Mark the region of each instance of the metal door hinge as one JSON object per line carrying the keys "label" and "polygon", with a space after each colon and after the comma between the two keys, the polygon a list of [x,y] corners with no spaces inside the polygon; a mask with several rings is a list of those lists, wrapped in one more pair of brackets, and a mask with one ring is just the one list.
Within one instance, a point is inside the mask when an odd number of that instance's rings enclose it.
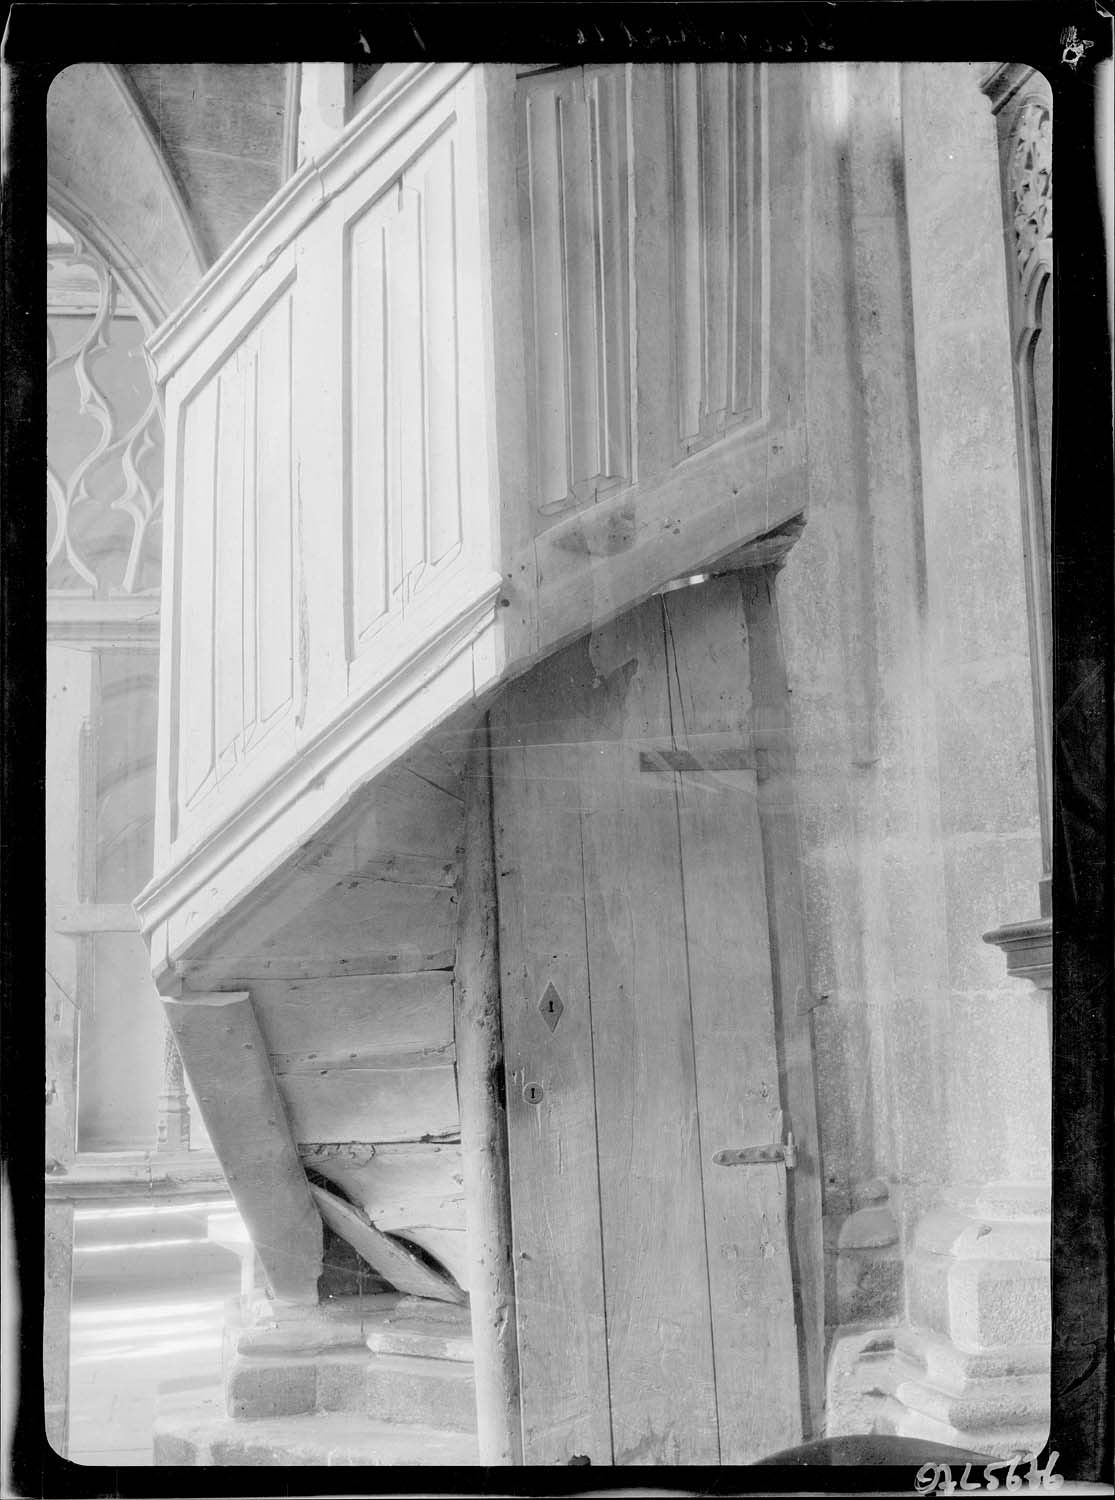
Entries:
{"label": "metal door hinge", "polygon": [[[788,1131],[785,1142],[717,1150],[712,1158],[715,1165],[728,1166],[783,1163],[788,1171],[796,1166],[797,1153],[793,1133]],[[782,1112],[778,1113],[777,1135],[782,1134]]]}

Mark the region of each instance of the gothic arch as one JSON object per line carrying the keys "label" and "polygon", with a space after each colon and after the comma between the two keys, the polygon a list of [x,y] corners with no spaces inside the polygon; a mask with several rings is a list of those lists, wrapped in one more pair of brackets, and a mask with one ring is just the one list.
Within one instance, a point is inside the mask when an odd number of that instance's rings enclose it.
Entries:
{"label": "gothic arch", "polygon": [[138,100],[117,66],[104,63],[78,63],[63,70],[52,82],[47,101],[48,204],[110,263],[133,293],[150,330],[161,321],[191,293],[211,259],[189,215],[179,185]]}

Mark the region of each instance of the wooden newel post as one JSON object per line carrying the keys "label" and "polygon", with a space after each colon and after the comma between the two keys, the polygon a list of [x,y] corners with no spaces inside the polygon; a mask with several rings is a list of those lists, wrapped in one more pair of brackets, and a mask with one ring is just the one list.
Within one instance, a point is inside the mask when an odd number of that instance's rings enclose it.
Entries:
{"label": "wooden newel post", "polygon": [[463,871],[460,895],[455,1001],[456,1050],[464,1184],[472,1280],[470,1289],[480,1460],[485,1465],[521,1465],[522,1445],[505,1106],[491,779],[487,727],[477,732],[468,760]]}
{"label": "wooden newel post", "polygon": [[246,992],[187,995],[162,1001],[168,1023],[190,1078],[197,1080],[196,1099],[212,1143],[275,1298],[285,1301],[315,1305],[322,1262],[323,1227],[291,1134],[264,1040]]}

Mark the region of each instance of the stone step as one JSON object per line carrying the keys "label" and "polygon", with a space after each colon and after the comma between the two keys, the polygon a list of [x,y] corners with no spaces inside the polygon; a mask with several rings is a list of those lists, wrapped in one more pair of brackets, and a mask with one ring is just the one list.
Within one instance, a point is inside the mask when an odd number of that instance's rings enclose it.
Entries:
{"label": "stone step", "polygon": [[384,1355],[373,1357],[367,1365],[365,1381],[365,1410],[370,1418],[401,1424],[421,1419],[456,1432],[472,1432],[475,1428],[475,1386],[472,1365],[451,1360],[435,1361],[427,1357]]}
{"label": "stone step", "polygon": [[473,1346],[467,1315],[462,1324],[440,1323],[417,1317],[393,1316],[389,1319],[370,1326],[366,1339],[367,1349],[376,1354],[420,1357],[470,1363],[473,1357]]}
{"label": "stone step", "polygon": [[897,1387],[896,1395],[905,1407],[958,1430],[979,1431],[1004,1426],[1037,1426],[1046,1418],[1049,1402],[1049,1375],[1040,1374],[971,1381],[960,1392],[951,1391],[917,1380],[904,1381]]}
{"label": "stone step", "polygon": [[961,1429],[948,1422],[940,1421],[920,1412],[901,1406],[894,1424],[896,1434],[960,1447],[986,1455],[993,1459],[1008,1459],[1016,1454],[1032,1455],[1041,1452],[1048,1435],[1048,1420],[1031,1425],[1015,1424],[978,1429]]}
{"label": "stone step", "polygon": [[385,1422],[351,1413],[322,1412],[245,1422],[222,1416],[217,1402],[210,1409],[187,1418],[159,1415],[154,1428],[154,1463],[159,1466],[478,1466],[479,1458],[475,1435],[438,1428]]}
{"label": "stone step", "polygon": [[475,1385],[471,1361],[425,1354],[373,1352],[363,1345],[327,1349],[311,1355],[232,1355],[224,1369],[225,1413],[234,1419],[253,1422],[307,1414],[314,1411],[345,1412],[403,1425],[416,1422],[465,1432],[475,1429]]}
{"label": "stone step", "polygon": [[234,1210],[232,1197],[209,1194],[192,1199],[115,1203],[77,1208],[74,1217],[73,1273],[75,1286],[87,1286],[98,1294],[115,1285],[174,1284],[223,1273],[239,1261],[234,1251],[208,1238],[208,1217],[219,1209]]}

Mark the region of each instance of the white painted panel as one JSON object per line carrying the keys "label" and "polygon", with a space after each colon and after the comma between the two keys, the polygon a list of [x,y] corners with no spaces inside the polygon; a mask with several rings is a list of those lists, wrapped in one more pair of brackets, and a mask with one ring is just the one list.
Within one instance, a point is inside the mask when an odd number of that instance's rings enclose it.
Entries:
{"label": "white painted panel", "polygon": [[198,942],[217,908],[235,903],[282,847],[288,852],[362,780],[464,699],[498,670],[495,643],[477,668],[472,643],[493,635],[499,495],[492,479],[493,435],[485,174],[477,109],[482,92],[478,69],[435,64],[413,72],[413,102],[401,95],[347,127],[334,153],[318,162],[314,189],[296,182],[284,189],[245,242],[156,340],[169,414],[189,462],[170,478],[171,562],[181,595],[169,634],[173,699],[166,737],[174,796],[159,869],[141,904],[161,960]]}
{"label": "white painted panel", "polygon": [[566,288],[566,360],[565,377],[569,415],[571,484],[601,473],[598,409],[599,399],[599,304],[596,245],[599,230],[594,221],[592,194],[593,160],[590,119],[580,78],[576,78],[558,94],[560,236],[563,260],[562,273]]}
{"label": "white painted panel", "polygon": [[552,91],[527,96],[525,103],[528,197],[526,241],[530,258],[530,279],[533,296],[536,403],[535,420],[538,506],[544,514],[567,506],[570,488],[568,420],[566,386],[565,278],[563,272],[559,139],[560,101]]}
{"label": "white painted panel", "polygon": [[461,542],[460,444],[458,407],[460,378],[458,317],[455,144],[452,136],[443,136],[434,146],[422,168],[423,233],[422,237],[426,407],[425,424],[428,493],[427,560],[433,567]]}
{"label": "white painted panel", "polygon": [[272,588],[281,587],[281,580],[263,579],[262,596],[257,565],[258,549],[260,452],[259,447],[259,417],[260,351],[258,339],[250,339],[244,350],[244,498],[241,581],[242,657],[242,738],[245,745],[251,738],[258,722],[259,710],[257,685],[260,611]]}
{"label": "white painted panel", "polygon": [[462,473],[460,284],[456,133],[452,125],[435,132],[430,144],[348,227],[349,320],[346,335],[351,344],[349,527],[353,542],[348,607],[349,658],[361,656],[375,635],[377,653],[383,649],[381,631],[386,621],[410,618],[417,593],[432,594],[440,585],[438,566],[452,562],[464,542]]}
{"label": "white painted panel", "polygon": [[348,504],[351,509],[350,529],[352,552],[349,608],[353,635],[358,642],[384,616],[388,601],[387,576],[387,331],[390,314],[387,293],[386,234],[395,207],[382,199],[360,219],[351,232],[349,259],[352,361],[350,434],[351,450]]}
{"label": "white painted panel", "polygon": [[202,389],[185,410],[183,421],[181,488],[179,507],[181,546],[177,605],[180,616],[177,674],[179,697],[179,797],[188,805],[208,782],[214,768],[213,709],[214,470],[216,439],[216,386],[212,384]]}
{"label": "white painted panel", "polygon": [[532,309],[534,441],[537,510],[545,517],[596,499],[599,492],[628,480],[631,470],[629,259],[627,114],[627,69],[615,66],[546,76],[525,83],[520,104],[525,185],[521,209],[528,302]]}
{"label": "white painted panel", "polygon": [[733,65],[718,63],[701,66],[702,116],[706,126],[702,136],[702,194],[704,206],[705,304],[705,361],[702,415],[707,427],[722,427],[727,405],[728,341],[728,201],[734,173],[734,146],[728,109],[728,81]]}
{"label": "white painted panel", "polygon": [[259,580],[255,614],[256,697],[260,724],[265,725],[292,700],[293,688],[293,620],[294,586],[292,531],[292,400],[291,299],[289,293],[280,300],[261,325],[258,333],[256,428],[255,578]]}
{"label": "white painted panel", "polygon": [[218,430],[216,476],[215,603],[216,743],[218,778],[235,764],[243,723],[243,599],[242,586],[244,555],[243,529],[245,466],[245,367],[248,361],[239,353],[225,364],[218,378]]}
{"label": "white painted panel", "polygon": [[760,98],[757,68],[739,64],[684,64],[673,70],[670,127],[673,191],[673,250],[678,437],[684,451],[713,442],[734,424],[757,414],[761,347],[761,260],[759,248],[762,225]]}
{"label": "white painted panel", "polygon": [[699,64],[682,64],[673,69],[673,83],[675,268],[677,332],[677,366],[679,429],[683,438],[695,437],[700,433],[704,355],[703,345],[704,323],[701,230],[701,178],[699,160],[700,117],[699,108]]}
{"label": "white painted panel", "polygon": [[763,213],[761,107],[760,74],[756,67],[738,67],[734,69],[733,127],[736,135],[737,173],[735,180],[735,200],[730,240],[734,253],[734,314],[730,322],[733,340],[731,411],[741,416],[757,413],[761,402],[760,377],[763,281],[761,246]]}
{"label": "white painted panel", "polygon": [[388,456],[389,531],[392,536],[391,596],[406,602],[425,562],[426,469],[425,463],[421,285],[420,194],[405,183],[399,193],[397,214],[391,223],[388,241],[389,418]]}
{"label": "white painted panel", "polygon": [[630,384],[628,170],[626,127],[629,105],[627,90],[631,69],[614,69],[588,77],[585,85],[590,118],[596,295],[598,324],[599,396],[598,402],[600,473],[610,478],[626,478],[631,474],[629,388]]}

